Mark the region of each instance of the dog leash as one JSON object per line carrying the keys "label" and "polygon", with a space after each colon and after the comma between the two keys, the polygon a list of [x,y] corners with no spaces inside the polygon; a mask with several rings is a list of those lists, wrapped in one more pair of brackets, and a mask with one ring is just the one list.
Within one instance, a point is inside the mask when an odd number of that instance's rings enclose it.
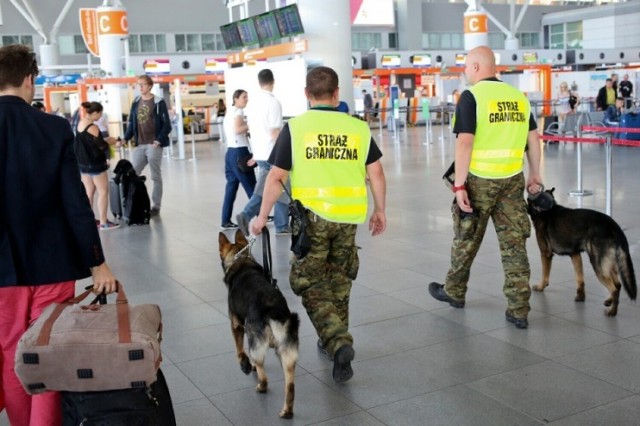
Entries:
{"label": "dog leash", "polygon": [[276,288],[278,288],[277,283],[277,279],[273,279],[272,268],[272,257],[270,241],[270,234],[267,228],[265,226],[262,231],[262,240],[263,262],[263,266],[264,272],[266,277],[272,285]]}
{"label": "dog leash", "polygon": [[249,239],[248,244],[243,248],[235,255],[233,260],[235,261],[241,257],[244,252],[248,250],[249,252],[249,258],[251,255],[251,249],[256,240],[256,236],[251,236]]}

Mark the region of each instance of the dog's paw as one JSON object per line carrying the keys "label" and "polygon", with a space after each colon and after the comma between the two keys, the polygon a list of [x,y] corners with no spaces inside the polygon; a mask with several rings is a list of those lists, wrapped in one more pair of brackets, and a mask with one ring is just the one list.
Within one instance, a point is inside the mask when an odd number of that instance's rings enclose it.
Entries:
{"label": "dog's paw", "polygon": [[604,306],[607,306],[608,307],[612,305],[613,298],[609,298],[604,301]]}
{"label": "dog's paw", "polygon": [[293,411],[291,410],[282,409],[279,415],[281,418],[290,419],[293,417]]}
{"label": "dog's paw", "polygon": [[264,383],[258,383],[256,386],[256,391],[260,393],[266,393],[268,387],[266,382]]}
{"label": "dog's paw", "polygon": [[611,317],[615,317],[617,314],[617,307],[613,307],[605,311],[606,316]]}
{"label": "dog's paw", "polygon": [[585,293],[583,292],[578,292],[575,297],[574,300],[577,302],[584,302],[586,298]]}
{"label": "dog's paw", "polygon": [[243,373],[247,375],[252,371],[253,367],[249,359],[245,354],[244,357],[241,358],[240,363],[240,367]]}
{"label": "dog's paw", "polygon": [[545,291],[544,290],[546,286],[547,285],[542,284],[536,284],[538,285],[534,285],[533,284],[532,289],[539,292]]}

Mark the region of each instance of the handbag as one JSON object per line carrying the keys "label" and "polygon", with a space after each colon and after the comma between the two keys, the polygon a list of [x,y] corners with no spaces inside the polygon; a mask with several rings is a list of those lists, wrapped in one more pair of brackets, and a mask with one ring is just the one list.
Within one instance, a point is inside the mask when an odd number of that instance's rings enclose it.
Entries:
{"label": "handbag", "polygon": [[15,372],[27,393],[36,394],[48,391],[64,391],[85,392],[147,387],[156,381],[156,374],[161,362],[160,345],[162,328],[160,306],[153,304],[129,305],[122,285],[119,285],[116,303],[108,305],[96,304],[100,296],[89,305],[80,304],[92,291],[88,290],[64,303],[55,303],[47,307],[40,316],[24,334],[18,342],[15,359]]}
{"label": "handbag", "polygon": [[255,163],[251,166],[250,167],[247,163],[253,158],[253,154],[250,154],[238,159],[237,164],[239,169],[244,173],[252,173],[254,168],[257,167],[257,163]]}
{"label": "handbag", "polygon": [[308,233],[308,228],[311,224],[311,223],[307,215],[308,210],[304,206],[299,200],[294,199],[284,184],[280,182],[284,191],[288,196],[290,200],[289,205],[289,211],[291,218],[291,225],[292,233],[290,249],[298,260],[303,259],[310,251],[312,244],[311,239]]}

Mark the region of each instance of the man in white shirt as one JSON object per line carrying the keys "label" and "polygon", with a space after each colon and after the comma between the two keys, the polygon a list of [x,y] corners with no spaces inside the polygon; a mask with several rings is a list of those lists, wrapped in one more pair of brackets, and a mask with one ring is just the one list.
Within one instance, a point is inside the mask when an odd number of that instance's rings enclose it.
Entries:
{"label": "man in white shirt", "polygon": [[[261,90],[257,93],[251,93],[251,101],[248,107],[248,122],[251,138],[250,142],[253,154],[253,158],[257,163],[259,168],[257,184],[254,193],[241,213],[236,216],[238,226],[245,235],[249,235],[249,221],[259,213],[261,204],[265,181],[271,167],[268,160],[282,125],[282,108],[280,103],[273,94],[274,78],[271,69],[263,69],[258,74],[258,80]],[[291,232],[288,221],[288,198],[284,192],[274,207],[274,221],[276,229],[276,235],[289,235]]]}

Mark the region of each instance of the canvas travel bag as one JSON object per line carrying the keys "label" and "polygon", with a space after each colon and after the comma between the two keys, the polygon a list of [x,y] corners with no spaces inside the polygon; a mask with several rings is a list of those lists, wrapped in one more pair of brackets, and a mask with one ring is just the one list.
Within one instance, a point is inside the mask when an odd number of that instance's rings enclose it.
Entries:
{"label": "canvas travel bag", "polygon": [[102,305],[93,303],[88,305],[79,304],[91,293],[90,289],[64,303],[50,305],[23,335],[18,343],[15,360],[15,371],[27,393],[36,394],[48,391],[70,391],[79,392],[139,388],[147,387],[156,381],[156,374],[161,362],[160,345],[162,328],[160,308],[154,304],[129,305],[123,287],[119,285],[115,304]]}

